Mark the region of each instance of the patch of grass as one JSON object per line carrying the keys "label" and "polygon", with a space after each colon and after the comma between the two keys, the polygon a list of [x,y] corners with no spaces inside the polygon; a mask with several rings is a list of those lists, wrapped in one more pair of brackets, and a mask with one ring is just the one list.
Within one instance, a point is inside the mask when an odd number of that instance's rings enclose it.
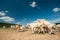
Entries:
{"label": "patch of grass", "polygon": [[12,29],[10,28],[0,28],[0,30],[7,31],[12,31]]}

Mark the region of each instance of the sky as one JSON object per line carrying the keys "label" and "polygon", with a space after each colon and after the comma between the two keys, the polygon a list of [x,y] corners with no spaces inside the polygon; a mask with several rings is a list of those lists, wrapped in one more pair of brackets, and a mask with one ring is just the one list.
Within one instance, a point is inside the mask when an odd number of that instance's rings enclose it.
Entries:
{"label": "sky", "polygon": [[15,23],[19,23],[24,25],[38,19],[45,19],[49,21],[49,22],[56,23],[60,23],[60,0],[0,0],[0,22],[4,22]]}

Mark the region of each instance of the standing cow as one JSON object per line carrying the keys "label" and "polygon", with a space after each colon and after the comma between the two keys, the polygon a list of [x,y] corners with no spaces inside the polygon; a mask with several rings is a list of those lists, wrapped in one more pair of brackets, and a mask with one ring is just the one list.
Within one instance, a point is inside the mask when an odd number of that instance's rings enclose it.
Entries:
{"label": "standing cow", "polygon": [[56,27],[58,31],[59,33],[60,31],[60,24],[57,24]]}
{"label": "standing cow", "polygon": [[56,30],[57,32],[56,24],[49,24],[48,26],[49,30],[49,34],[55,34]]}
{"label": "standing cow", "polygon": [[38,33],[42,31],[44,34],[44,29],[41,27],[43,26],[42,23],[32,23],[28,24],[28,25],[30,29],[31,29],[32,33],[36,33],[37,32]]}

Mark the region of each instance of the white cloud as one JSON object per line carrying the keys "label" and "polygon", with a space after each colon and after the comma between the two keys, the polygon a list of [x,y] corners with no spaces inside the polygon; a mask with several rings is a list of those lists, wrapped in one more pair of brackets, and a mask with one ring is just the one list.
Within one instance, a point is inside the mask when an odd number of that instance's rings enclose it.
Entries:
{"label": "white cloud", "polygon": [[56,12],[60,11],[60,8],[54,8],[53,11]]}
{"label": "white cloud", "polygon": [[7,9],[5,12],[8,13]]}
{"label": "white cloud", "polygon": [[30,4],[29,5],[34,8],[35,7],[37,6],[36,2],[34,1]]}
{"label": "white cloud", "polygon": [[0,17],[0,19],[7,22],[11,22],[15,21],[15,19],[7,16],[3,16],[5,17]]}
{"label": "white cloud", "polygon": [[28,18],[24,18],[23,21],[26,21],[27,19]]}
{"label": "white cloud", "polygon": [[60,23],[60,18],[57,18],[53,20],[50,20],[51,23]]}
{"label": "white cloud", "polygon": [[0,14],[0,16],[5,16],[7,14],[3,11],[1,11]]}
{"label": "white cloud", "polygon": [[22,24],[20,22],[16,22],[16,24]]}

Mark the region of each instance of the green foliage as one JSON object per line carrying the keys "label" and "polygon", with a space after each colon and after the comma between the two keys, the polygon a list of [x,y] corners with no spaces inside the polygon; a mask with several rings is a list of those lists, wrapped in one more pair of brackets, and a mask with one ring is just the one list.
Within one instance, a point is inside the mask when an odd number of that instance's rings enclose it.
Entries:
{"label": "green foliage", "polygon": [[56,25],[59,24],[60,24],[60,23],[56,23]]}
{"label": "green foliage", "polygon": [[17,24],[6,23],[0,22],[0,28],[3,28],[4,25],[7,29],[8,28],[12,25],[16,25]]}

